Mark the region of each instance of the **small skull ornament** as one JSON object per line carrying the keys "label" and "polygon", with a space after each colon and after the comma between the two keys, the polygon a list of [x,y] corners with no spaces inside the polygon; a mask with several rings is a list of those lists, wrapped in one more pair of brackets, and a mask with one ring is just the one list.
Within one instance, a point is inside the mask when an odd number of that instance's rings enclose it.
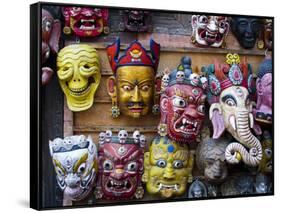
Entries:
{"label": "small skull ornament", "polygon": [[193,86],[197,86],[198,85],[200,80],[200,76],[198,74],[194,73],[193,72],[190,76],[190,79],[191,83]]}
{"label": "small skull ornament", "polygon": [[146,145],[146,137],[143,135],[141,135],[140,138],[140,145],[141,147],[145,147]]}
{"label": "small skull ornament", "polygon": [[101,132],[99,135],[99,144],[102,145],[105,143],[105,139],[106,135],[105,132]]}
{"label": "small skull ornament", "polygon": [[138,144],[140,142],[140,138],[141,136],[139,131],[137,130],[136,129],[133,133],[133,135],[134,143]]}
{"label": "small skull ornament", "polygon": [[208,81],[206,77],[202,76],[204,77],[200,77],[200,81],[201,81],[203,89],[206,89],[208,85]]}
{"label": "small skull ornament", "polygon": [[128,134],[126,130],[120,130],[118,134],[118,137],[121,144],[126,142],[126,140],[128,136]]}
{"label": "small skull ornament", "polygon": [[164,74],[162,78],[162,87],[164,88],[168,86],[169,81],[170,77],[169,79],[169,74]]}
{"label": "small skull ornament", "polygon": [[185,77],[185,75],[184,71],[179,70],[178,72],[177,70],[176,77],[176,81],[179,82],[183,82]]}
{"label": "small skull ornament", "polygon": [[111,130],[107,130],[105,133],[105,142],[107,143],[111,141],[112,135],[112,131]]}

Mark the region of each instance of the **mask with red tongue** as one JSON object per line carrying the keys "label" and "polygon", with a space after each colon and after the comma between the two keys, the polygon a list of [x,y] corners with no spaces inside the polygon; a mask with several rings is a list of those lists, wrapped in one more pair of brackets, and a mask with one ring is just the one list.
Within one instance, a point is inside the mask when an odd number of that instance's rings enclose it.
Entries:
{"label": "mask with red tongue", "polygon": [[191,60],[188,56],[181,59],[181,64],[173,71],[164,75],[162,81],[162,91],[160,103],[161,117],[160,123],[158,127],[158,133],[162,136],[168,135],[170,138],[178,142],[191,142],[195,140],[202,126],[205,115],[205,102],[206,96],[204,93],[207,83],[206,78],[196,73],[193,73],[191,67]]}

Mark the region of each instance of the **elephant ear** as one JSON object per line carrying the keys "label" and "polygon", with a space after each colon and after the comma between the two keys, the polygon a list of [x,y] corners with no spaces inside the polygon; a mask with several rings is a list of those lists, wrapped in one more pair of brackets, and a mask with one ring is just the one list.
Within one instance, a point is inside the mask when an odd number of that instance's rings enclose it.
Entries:
{"label": "elephant ear", "polygon": [[212,104],[210,108],[210,120],[212,121],[213,129],[213,139],[217,139],[221,136],[225,129],[225,127],[223,117],[221,113],[221,110],[219,104],[215,103],[217,104]]}

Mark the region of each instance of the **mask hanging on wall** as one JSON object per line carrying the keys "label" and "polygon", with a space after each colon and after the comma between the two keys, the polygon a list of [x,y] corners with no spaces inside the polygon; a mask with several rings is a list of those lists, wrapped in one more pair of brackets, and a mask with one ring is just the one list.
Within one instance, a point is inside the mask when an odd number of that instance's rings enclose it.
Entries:
{"label": "mask hanging on wall", "polygon": [[161,87],[162,89],[160,103],[161,118],[158,127],[158,133],[162,136],[168,136],[172,139],[178,142],[193,142],[201,129],[205,115],[205,98],[206,100],[205,89],[207,86],[207,80],[204,76],[200,76],[199,74],[192,71],[191,66],[191,58],[187,56],[181,59],[181,63],[176,69],[169,73],[163,74]]}
{"label": "mask hanging on wall", "polygon": [[206,47],[220,47],[224,48],[226,45],[226,38],[228,34],[230,26],[229,21],[227,17],[219,16],[194,15],[192,15],[191,22],[193,31],[192,34],[191,39],[192,43],[193,43],[199,46]]}
{"label": "mask hanging on wall", "polygon": [[267,57],[263,60],[258,69],[256,84],[257,96],[257,102],[256,109],[254,109],[254,115],[256,120],[261,123],[266,124],[272,124],[272,60],[270,56],[265,56]]}
{"label": "mask hanging on wall", "polygon": [[57,61],[57,72],[59,80],[60,85],[65,95],[67,100],[67,104],[70,110],[77,112],[82,111],[89,109],[92,105],[94,101],[94,96],[97,89],[99,85],[101,77],[99,56],[96,50],[92,46],[85,44],[76,44],[64,47],[58,54]]}
{"label": "mask hanging on wall", "polygon": [[[209,116],[213,126],[213,138],[216,139],[221,136],[225,129],[237,140],[241,143],[232,143],[227,146],[225,154],[226,160],[228,163],[237,164],[242,160],[246,165],[254,167],[258,165],[262,157],[262,149],[260,141],[251,133],[250,128],[253,128],[257,134],[261,134],[261,130],[254,122],[252,110],[254,104],[251,100],[251,94],[254,94],[254,83],[250,65],[246,61],[246,57],[241,64],[240,61],[240,57],[236,54],[229,54],[226,56],[227,60],[227,64],[220,64],[217,62],[207,67],[202,68],[203,72],[208,76],[209,88],[208,100],[210,104]],[[249,149],[248,151],[245,147]]]}
{"label": "mask hanging on wall", "polygon": [[145,141],[145,136],[141,135],[139,131],[135,131],[132,137],[130,137],[126,130],[120,130],[117,136],[113,136],[111,131],[107,130],[104,134],[100,134],[100,136],[104,135],[104,137],[100,137],[99,158],[99,175],[97,187],[95,191],[95,196],[99,199],[103,198],[108,199],[133,199],[131,198],[142,199],[144,192],[141,181],[141,177],[143,172],[143,159],[145,142],[143,144],[143,140]]}
{"label": "mask hanging on wall", "polygon": [[121,10],[120,13],[122,19],[119,25],[119,27],[120,31],[124,31],[127,30],[133,32],[150,32],[152,31],[151,18],[152,14],[148,11],[138,10]]}
{"label": "mask hanging on wall", "polygon": [[107,47],[108,58],[114,75],[109,78],[107,82],[107,90],[112,100],[112,117],[117,118],[121,114],[135,118],[140,118],[140,117],[148,114],[151,109],[154,114],[159,114],[159,106],[158,101],[160,88],[157,83],[161,81],[156,75],[159,60],[160,50],[160,45],[156,43],[151,39],[150,42],[151,57],[145,48],[137,41],[132,42],[126,50],[123,56],[119,57],[120,45],[120,39],[113,43],[113,44]]}
{"label": "mask hanging on wall", "polygon": [[232,17],[231,20],[231,25],[232,33],[234,34],[240,45],[246,49],[250,49],[254,47],[256,43],[256,41],[261,31],[261,23],[260,19],[248,17],[249,18],[243,17]]}
{"label": "mask hanging on wall", "polygon": [[109,28],[107,23],[109,14],[107,9],[94,8],[88,7],[63,7],[62,11],[65,19],[65,25],[63,29],[64,34],[69,35],[73,33],[77,36],[82,37],[94,37],[98,36],[102,33],[108,34],[109,32]]}
{"label": "mask hanging on wall", "polygon": [[188,198],[201,198],[208,197],[208,193],[207,188],[203,182],[197,179],[189,186],[188,193]]}
{"label": "mask hanging on wall", "polygon": [[[58,53],[59,47],[59,41],[61,33],[61,23],[58,19],[54,19],[52,15],[47,10],[43,9],[42,10],[42,21],[41,19],[42,29],[41,56],[42,64],[44,65],[47,61],[49,58],[51,53],[56,54]],[[47,85],[50,80],[54,72],[51,67],[43,66],[42,69],[42,85]]]}
{"label": "mask hanging on wall", "polygon": [[144,160],[144,165],[145,171],[142,179],[146,186],[147,192],[153,195],[160,196],[166,198],[181,196],[186,192],[187,184],[188,182],[192,182],[192,173],[194,157],[194,152],[189,151],[187,144],[179,144],[172,140],[167,137],[161,137],[157,136],[152,142],[148,152],[145,153]]}
{"label": "mask hanging on wall", "polygon": [[72,201],[78,201],[82,200],[87,197],[92,190],[96,179],[97,171],[98,167],[97,156],[97,148],[89,135],[87,139],[83,134],[78,136],[70,136],[63,139],[59,138],[54,139],[53,141],[49,141],[50,154],[55,168],[57,182],[59,186],[64,193],[64,198],[63,205],[72,205]]}
{"label": "mask hanging on wall", "polygon": [[272,50],[273,42],[273,33],[272,31],[273,23],[272,19],[265,19],[263,22],[263,26],[261,31],[258,43],[258,48],[261,49],[266,49],[270,51]]}

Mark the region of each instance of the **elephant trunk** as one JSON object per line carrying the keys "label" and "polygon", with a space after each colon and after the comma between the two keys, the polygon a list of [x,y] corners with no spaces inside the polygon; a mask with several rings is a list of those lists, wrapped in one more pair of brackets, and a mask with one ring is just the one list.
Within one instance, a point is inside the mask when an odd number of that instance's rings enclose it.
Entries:
{"label": "elephant trunk", "polygon": [[[253,167],[257,166],[262,158],[262,149],[260,141],[251,133],[249,126],[249,111],[245,110],[241,111],[238,111],[237,116],[236,123],[237,121],[237,129],[238,139],[240,143],[231,143],[226,149],[225,155],[226,159],[229,163],[238,163],[241,157],[245,164]],[[244,147],[245,145],[248,149],[249,147],[249,153],[248,150]],[[252,122],[250,119],[250,123]]]}

